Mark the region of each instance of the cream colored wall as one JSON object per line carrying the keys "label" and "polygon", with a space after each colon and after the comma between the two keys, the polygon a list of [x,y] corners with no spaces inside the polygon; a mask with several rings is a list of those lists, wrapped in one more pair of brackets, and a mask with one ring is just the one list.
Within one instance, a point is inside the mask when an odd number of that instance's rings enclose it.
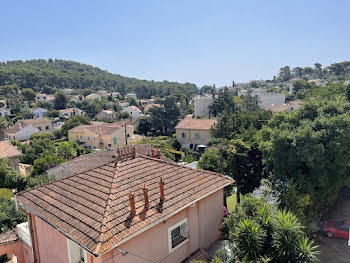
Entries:
{"label": "cream colored wall", "polygon": [[[84,133],[70,132],[68,132],[68,137],[69,141],[77,141],[85,143],[85,144],[88,148],[89,145],[91,148],[96,147],[94,148],[99,149],[100,147],[100,137],[96,134],[86,129]],[[90,140],[88,139],[90,136]],[[78,135],[78,139],[77,137]]]}
{"label": "cream colored wall", "polygon": [[[52,131],[53,125],[52,127],[52,122],[43,122],[45,123],[41,123],[37,124],[38,123],[34,123],[31,125],[35,128],[38,128],[40,130],[39,128],[41,128],[41,131],[39,132],[47,132]],[[50,127],[48,128],[50,129],[46,130],[46,126]]]}
{"label": "cream colored wall", "polygon": [[[176,131],[176,135],[177,139],[180,144],[189,144],[191,143],[196,144],[198,145],[203,144],[205,145],[210,138],[210,132],[209,130],[205,130],[185,129],[181,129],[177,128]],[[200,135],[200,139],[195,139],[195,133],[199,133]],[[186,134],[186,138],[182,138],[182,133],[184,133]]]}

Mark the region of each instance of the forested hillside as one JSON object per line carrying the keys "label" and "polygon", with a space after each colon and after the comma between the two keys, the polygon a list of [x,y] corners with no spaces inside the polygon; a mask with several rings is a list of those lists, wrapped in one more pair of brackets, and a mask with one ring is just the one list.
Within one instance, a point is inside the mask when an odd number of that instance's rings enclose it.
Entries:
{"label": "forested hillside", "polygon": [[185,96],[189,96],[198,92],[197,87],[193,84],[188,83],[182,84],[175,82],[170,82],[166,81],[160,82],[141,80],[134,78],[125,77],[118,74],[113,74],[95,67],[77,62],[55,59],[40,59],[24,61],[19,60],[0,63],[0,86],[9,85],[18,85],[20,89],[31,88],[37,92],[54,93],[59,89],[69,88],[76,89],[78,93],[84,93],[88,94],[93,91],[100,90],[117,91],[124,95],[129,92],[136,92],[139,98],[149,98],[150,96],[163,97],[170,95]]}
{"label": "forested hillside", "polygon": [[281,67],[278,77],[279,80],[287,81],[293,78],[302,78],[307,80],[310,79],[314,79],[318,78],[328,80],[343,80],[350,79],[350,62],[348,61],[338,63],[334,63],[329,66],[324,67],[319,63],[315,63],[313,67],[296,67],[291,69],[290,66]]}

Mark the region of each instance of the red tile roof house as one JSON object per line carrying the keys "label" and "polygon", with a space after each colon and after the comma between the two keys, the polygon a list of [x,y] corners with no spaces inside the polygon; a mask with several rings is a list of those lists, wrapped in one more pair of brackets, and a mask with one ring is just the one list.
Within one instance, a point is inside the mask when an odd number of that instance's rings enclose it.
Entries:
{"label": "red tile roof house", "polygon": [[91,263],[122,262],[182,262],[199,248],[207,248],[220,237],[220,229],[223,216],[223,188],[232,183],[232,179],[219,174],[202,170],[193,169],[148,156],[136,154],[134,148],[129,147],[123,149],[113,161],[79,174],[72,175],[57,181],[21,192],[16,197],[19,209],[28,214],[30,224],[35,262],[86,262]]}

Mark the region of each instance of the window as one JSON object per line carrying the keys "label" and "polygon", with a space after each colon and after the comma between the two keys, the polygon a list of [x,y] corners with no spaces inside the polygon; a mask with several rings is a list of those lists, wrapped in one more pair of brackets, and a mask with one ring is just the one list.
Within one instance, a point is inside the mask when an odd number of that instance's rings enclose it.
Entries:
{"label": "window", "polygon": [[195,139],[200,139],[200,134],[199,133],[195,133]]}
{"label": "window", "polygon": [[187,219],[184,219],[170,228],[168,230],[169,251],[169,253],[171,253],[176,249],[187,242],[188,241],[187,224]]}
{"label": "window", "polygon": [[41,131],[41,127],[38,127],[39,131]]}
{"label": "window", "polygon": [[117,144],[117,137],[113,137],[113,144]]}
{"label": "window", "polygon": [[49,126],[46,126],[46,130],[49,130]]}
{"label": "window", "polygon": [[88,136],[88,140],[90,140],[90,136]]}
{"label": "window", "polygon": [[82,135],[80,135],[80,139],[82,139]]}
{"label": "window", "polygon": [[182,138],[186,138],[186,133],[182,133]]}

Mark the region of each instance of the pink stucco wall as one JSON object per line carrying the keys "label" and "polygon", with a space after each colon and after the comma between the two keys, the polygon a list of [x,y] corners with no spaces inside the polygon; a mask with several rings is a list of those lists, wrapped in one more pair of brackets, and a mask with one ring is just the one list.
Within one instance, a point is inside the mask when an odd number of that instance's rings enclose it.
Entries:
{"label": "pink stucco wall", "polygon": [[[196,203],[195,205],[187,208],[139,235],[120,245],[119,248],[129,252],[126,256],[122,256],[121,253],[114,249],[97,258],[88,254],[88,263],[116,263],[141,263],[149,261],[133,255],[135,254],[154,262],[171,263],[178,263],[185,259],[199,248],[207,248],[221,236],[219,231],[224,213],[223,208],[223,190],[219,190]],[[55,263],[68,262],[67,239],[55,229],[43,221],[36,217],[34,217],[35,228],[39,252],[40,262],[51,262]],[[187,217],[188,236],[189,235],[188,241],[169,254],[168,233],[168,229]]]}
{"label": "pink stucco wall", "polygon": [[[219,231],[224,213],[223,210],[223,190],[220,190],[196,203],[193,207],[189,207],[177,214],[119,246],[122,249],[131,253],[123,256],[115,249],[98,258],[93,258],[93,263],[129,263],[127,262],[139,263],[150,262],[131,254],[139,255],[153,262],[172,263],[177,263],[187,258],[192,253],[199,248],[207,248],[221,236]],[[187,217],[188,234],[189,234],[188,242],[184,244],[171,253],[169,253],[168,238],[168,229]]]}
{"label": "pink stucco wall", "polygon": [[37,237],[38,249],[40,261],[41,262],[59,263],[68,262],[68,258],[67,241],[66,237],[60,233],[52,227],[37,217],[33,217],[35,222],[33,222],[35,225],[35,229]]}

